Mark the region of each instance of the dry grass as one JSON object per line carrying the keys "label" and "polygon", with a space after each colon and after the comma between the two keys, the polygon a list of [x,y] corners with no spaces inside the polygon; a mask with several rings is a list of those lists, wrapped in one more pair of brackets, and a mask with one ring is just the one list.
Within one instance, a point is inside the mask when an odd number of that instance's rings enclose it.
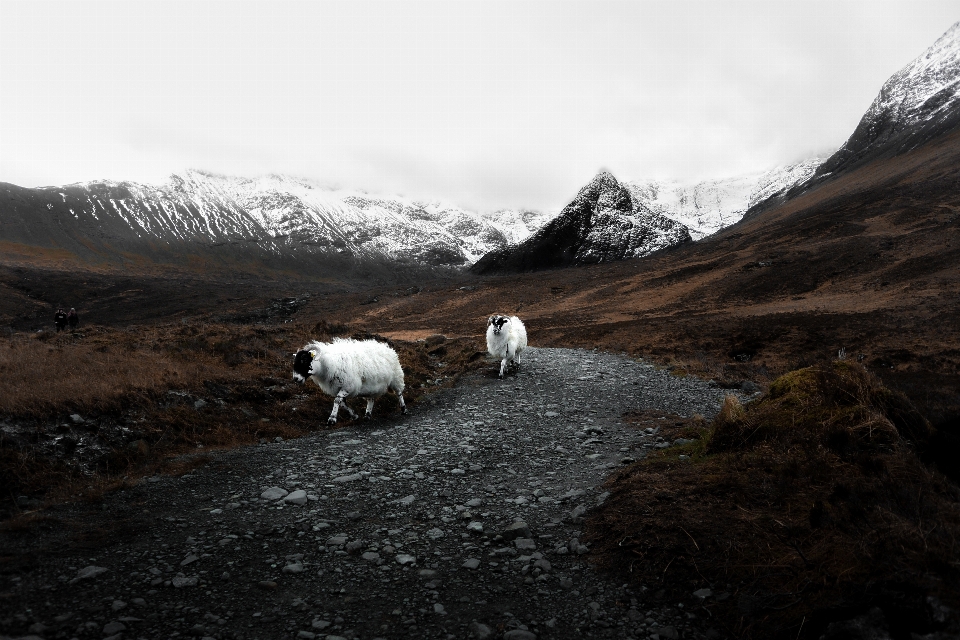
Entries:
{"label": "dry grass", "polygon": [[[265,438],[297,438],[325,425],[332,401],[313,385],[297,386],[291,379],[292,353],[311,339],[339,336],[383,339],[331,322],[250,326],[197,322],[122,329],[88,327],[77,333],[28,335],[15,334],[0,342],[0,420],[18,426],[13,432],[0,432],[0,509],[13,513],[18,495],[49,501],[98,496],[126,478],[170,471],[169,461],[177,456],[256,443]],[[403,365],[407,389],[403,395],[412,409],[429,390],[453,384],[462,373],[482,365],[483,359],[473,340],[436,336],[417,342],[391,341]],[[399,406],[394,394],[386,394],[375,405],[374,419],[397,420]],[[55,444],[62,437],[63,441],[94,440],[100,448],[76,454]],[[348,401],[362,416],[363,401],[355,398]],[[68,417],[77,412],[86,422],[75,426]],[[339,426],[350,423],[342,412]]]}
{"label": "dry grass", "polygon": [[173,388],[193,388],[214,377],[235,377],[236,370],[222,368],[222,359],[215,354],[193,349],[186,353],[160,345],[161,336],[153,335],[151,341],[130,332],[92,328],[88,336],[42,334],[28,338],[16,335],[0,347],[0,374],[3,392],[0,396],[0,414],[23,418],[40,418],[62,412],[107,412],[125,408]]}
{"label": "dry grass", "polygon": [[657,590],[670,583],[677,591],[670,597],[685,598],[703,585],[731,595],[724,602],[708,601],[705,606],[735,636],[749,638],[819,637],[831,620],[874,606],[881,606],[897,633],[934,630],[925,599],[930,594],[950,603],[960,599],[960,492],[942,476],[926,468],[918,457],[933,435],[929,426],[900,395],[891,392],[856,364],[838,362],[794,372],[777,379],[761,400],[742,406],[728,398],[713,424],[701,431],[702,441],[678,451],[692,456],[690,461],[679,461],[677,448],[657,453],[611,480],[613,494],[588,528],[600,562],[612,568],[625,567],[628,577]]}

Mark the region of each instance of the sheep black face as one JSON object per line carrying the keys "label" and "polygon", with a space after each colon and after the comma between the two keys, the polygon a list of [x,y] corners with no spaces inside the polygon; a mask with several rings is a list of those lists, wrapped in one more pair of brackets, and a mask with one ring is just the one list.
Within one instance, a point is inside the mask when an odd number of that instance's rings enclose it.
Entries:
{"label": "sheep black face", "polygon": [[509,322],[509,318],[500,315],[491,316],[488,320],[488,325],[492,325],[493,329],[494,335],[500,335],[501,332],[504,325]]}
{"label": "sheep black face", "polygon": [[311,374],[312,365],[315,352],[300,350],[295,354],[293,379],[302,384]]}

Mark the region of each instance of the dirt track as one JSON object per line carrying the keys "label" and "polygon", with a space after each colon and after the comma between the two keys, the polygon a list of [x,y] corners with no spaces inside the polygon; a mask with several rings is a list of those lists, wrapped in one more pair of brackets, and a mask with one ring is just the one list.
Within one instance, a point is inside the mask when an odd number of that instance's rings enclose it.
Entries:
{"label": "dirt track", "polygon": [[[519,372],[497,381],[493,367],[433,396],[407,417],[353,424],[295,441],[276,442],[216,455],[211,463],[186,476],[150,478],[127,490],[108,495],[102,505],[68,505],[37,514],[34,526],[4,534],[2,555],[6,557],[0,605],[0,633],[10,636],[151,638],[178,635],[223,638],[290,637],[365,638],[427,637],[466,638],[682,637],[716,637],[691,592],[688,602],[663,602],[643,588],[627,588],[592,570],[579,539],[583,513],[605,498],[600,485],[612,470],[644,456],[650,447],[671,445],[621,423],[625,410],[655,409],[684,416],[713,415],[726,392],[694,378],[682,378],[626,358],[583,350],[530,349]],[[261,497],[273,486],[285,492],[305,491],[301,499]]]}

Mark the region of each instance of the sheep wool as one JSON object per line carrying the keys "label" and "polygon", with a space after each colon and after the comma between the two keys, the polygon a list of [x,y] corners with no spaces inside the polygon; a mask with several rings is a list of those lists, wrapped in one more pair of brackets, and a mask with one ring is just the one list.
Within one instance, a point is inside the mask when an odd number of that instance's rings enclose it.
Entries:
{"label": "sheep wool", "polygon": [[508,365],[512,363],[519,367],[520,363],[520,354],[527,346],[527,334],[523,322],[516,316],[509,317],[501,315],[494,315],[489,318],[486,336],[488,352],[494,357],[502,359],[499,376],[502,380]]}
{"label": "sheep wool", "polygon": [[311,378],[327,395],[334,396],[334,406],[327,424],[335,424],[341,406],[353,419],[358,415],[344,403],[344,398],[360,396],[367,400],[365,417],[369,418],[372,414],[375,399],[390,390],[395,391],[403,414],[407,412],[402,393],[404,389],[404,376],[397,353],[388,345],[374,340],[358,340],[334,338],[331,343],[311,342],[295,354],[293,379],[301,383]]}

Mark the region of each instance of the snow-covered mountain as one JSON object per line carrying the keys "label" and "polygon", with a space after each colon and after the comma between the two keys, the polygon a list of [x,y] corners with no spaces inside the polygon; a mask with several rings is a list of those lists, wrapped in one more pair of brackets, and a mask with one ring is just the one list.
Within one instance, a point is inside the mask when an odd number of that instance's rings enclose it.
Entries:
{"label": "snow-covered mountain", "polygon": [[929,48],[909,64],[888,79],[851,136],[837,152],[820,166],[815,179],[826,179],[836,172],[853,166],[882,154],[897,154],[908,150],[960,124],[960,22],[957,22]]}
{"label": "snow-covered mountain", "polygon": [[692,240],[685,226],[636,202],[627,188],[619,183],[611,173],[604,171],[593,178],[559,214],[524,241],[490,252],[471,267],[471,271],[478,274],[540,270],[575,265],[599,263],[645,256],[655,251]]}
{"label": "snow-covered mountain", "polygon": [[698,240],[739,221],[750,207],[805,180],[813,173],[823,160],[818,157],[800,163],[736,177],[693,182],[674,180],[634,180],[624,184],[631,194],[635,203],[686,226],[694,240]]}
{"label": "snow-covered mountain", "polygon": [[5,240],[60,247],[80,244],[101,254],[114,250],[134,252],[143,247],[175,253],[178,246],[205,247],[244,246],[246,255],[259,252],[273,258],[322,254],[383,261],[454,267],[470,264],[489,251],[525,239],[549,217],[542,213],[504,210],[486,216],[437,202],[425,202],[399,197],[376,196],[356,191],[327,189],[305,180],[275,175],[252,179],[221,176],[190,170],[159,186],[125,182],[97,182],[28,190],[12,185],[0,185],[0,224],[5,231]]}

